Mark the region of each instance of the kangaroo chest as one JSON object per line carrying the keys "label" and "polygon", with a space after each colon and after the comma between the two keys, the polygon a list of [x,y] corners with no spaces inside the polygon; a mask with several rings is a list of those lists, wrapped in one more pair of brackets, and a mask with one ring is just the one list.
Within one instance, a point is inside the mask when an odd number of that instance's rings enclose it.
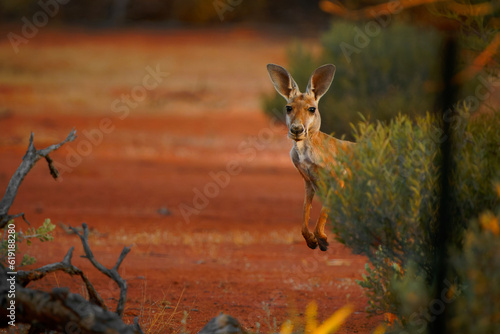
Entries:
{"label": "kangaroo chest", "polygon": [[311,181],[315,184],[318,178],[318,167],[320,167],[319,157],[318,155],[307,141],[294,142],[294,146],[290,153],[292,161],[295,166],[306,180]]}

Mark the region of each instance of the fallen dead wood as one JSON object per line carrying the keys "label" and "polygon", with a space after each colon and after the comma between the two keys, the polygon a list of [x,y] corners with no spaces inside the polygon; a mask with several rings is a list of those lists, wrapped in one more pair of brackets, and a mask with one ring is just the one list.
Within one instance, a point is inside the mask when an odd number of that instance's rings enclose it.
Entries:
{"label": "fallen dead wood", "polygon": [[[82,223],[83,233],[76,232],[81,239],[87,259],[99,270],[115,281],[120,288],[120,296],[116,313],[108,310],[104,302],[84,273],[71,263],[74,246],[70,249],[61,262],[53,263],[31,271],[19,271],[15,274],[10,274],[4,266],[0,264],[0,282],[15,282],[13,289],[11,284],[1,284],[0,291],[0,327],[9,327],[9,310],[10,300],[9,293],[15,290],[15,305],[14,318],[16,324],[24,323],[29,324],[38,331],[49,330],[61,331],[67,333],[143,333],[136,318],[133,325],[126,325],[121,319],[125,305],[127,289],[126,281],[119,275],[118,269],[131,247],[124,247],[114,267],[109,269],[100,264],[94,257],[88,243],[88,226]],[[55,288],[51,292],[47,292],[25,288],[30,282],[41,279],[48,274],[57,271],[62,271],[72,275],[77,275],[81,277],[89,294],[89,301],[85,300],[82,296],[72,293],[66,288]]]}
{"label": "fallen dead wood", "polygon": [[236,319],[231,316],[226,314],[220,313],[220,315],[210,320],[197,334],[241,334],[245,333],[237,319]]}
{"label": "fallen dead wood", "polygon": [[91,283],[84,273],[78,268],[71,263],[74,247],[71,247],[62,262],[55,263],[46,265],[40,268],[29,271],[17,271],[17,281],[22,287],[26,287],[30,282],[42,279],[48,274],[58,271],[62,271],[70,275],[77,275],[81,277],[89,296],[89,301],[107,310],[107,308],[104,302]]}
{"label": "fallen dead wood", "polygon": [[[22,323],[30,324],[38,330],[52,330],[69,333],[142,333],[139,327],[126,325],[116,313],[104,309],[86,300],[82,296],[72,293],[66,288],[56,288],[49,292],[34,290],[16,284],[15,291],[15,325]],[[10,310],[8,310],[9,302],[8,294],[10,285],[2,284],[0,290],[0,327],[8,327]],[[0,282],[6,282],[10,278],[3,266],[0,270]]]}

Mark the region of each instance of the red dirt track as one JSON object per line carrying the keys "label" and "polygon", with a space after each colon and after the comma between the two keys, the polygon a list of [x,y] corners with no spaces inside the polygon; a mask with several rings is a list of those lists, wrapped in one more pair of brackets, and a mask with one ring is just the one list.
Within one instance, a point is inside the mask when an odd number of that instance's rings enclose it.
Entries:
{"label": "red dirt track", "polygon": [[[57,226],[54,242],[34,244],[27,250],[38,259],[37,266],[60,261],[71,246],[76,246],[73,263],[85,271],[108,304],[116,305],[117,287],[80,256],[83,252],[79,239],[65,232],[59,224],[78,226],[86,222],[92,231],[89,240],[96,258],[108,267],[113,266],[123,246],[133,245],[120,270],[129,287],[125,318],[128,323],[137,315],[145,332],[156,333],[188,331],[194,333],[221,311],[236,317],[249,331],[272,332],[296,313],[302,320],[307,303],[317,301],[319,321],[324,321],[340,307],[352,302],[355,309],[339,333],[371,333],[381,318],[367,318],[365,310],[367,299],[355,282],[364,272],[365,257],[353,255],[329,234],[330,249],[326,252],[308,249],[300,234],[303,182],[289,159],[288,153],[291,147],[284,128],[269,120],[261,111],[260,97],[273,91],[264,65],[270,62],[284,64],[289,37],[252,29],[78,31],[46,28],[15,54],[5,38],[0,44],[0,189],[4,189],[24,155],[30,132],[34,133],[36,148],[42,148],[65,138],[72,128],[77,128],[78,138],[51,155],[62,173],[61,182],[53,181],[44,161],[40,161],[23,182],[10,213],[25,212],[29,221],[36,227],[49,217]],[[69,286],[73,292],[82,293],[83,285],[76,279],[59,272],[29,286],[49,290],[56,286]],[[158,69],[163,75],[154,89],[145,89],[144,77]],[[137,96],[130,104],[119,102],[123,95]],[[16,220],[17,228],[29,228],[22,220]],[[318,217],[319,205],[316,201],[312,218]],[[3,27],[2,35],[19,27]]]}

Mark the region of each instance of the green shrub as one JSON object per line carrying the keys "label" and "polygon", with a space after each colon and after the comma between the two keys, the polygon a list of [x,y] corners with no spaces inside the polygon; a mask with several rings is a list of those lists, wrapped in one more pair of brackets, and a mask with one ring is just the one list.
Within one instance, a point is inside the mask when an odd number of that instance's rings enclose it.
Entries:
{"label": "green shrub", "polygon": [[[367,291],[370,300],[369,311],[374,312],[399,314],[400,305],[397,294],[390,286],[392,280],[401,278],[402,268],[406,268],[410,260],[419,264],[418,273],[422,273],[430,270],[430,255],[434,250],[430,248],[432,232],[436,225],[438,202],[436,191],[438,179],[438,168],[435,162],[437,157],[438,147],[430,134],[434,130],[432,117],[418,119],[416,124],[412,123],[407,116],[398,116],[387,125],[362,122],[353,131],[357,143],[351,155],[338,156],[339,166],[345,166],[353,173],[344,182],[344,188],[339,188],[335,179],[330,179],[322,195],[325,204],[330,210],[330,219],[334,223],[333,228],[338,240],[350,247],[354,253],[367,255],[372,266],[367,268],[367,275],[361,284]],[[342,175],[340,169],[337,174]]]}
{"label": "green shrub", "polygon": [[[436,68],[435,61],[438,57],[440,36],[435,30],[419,28],[402,23],[395,22],[384,28],[377,34],[366,32],[367,22],[353,23],[334,21],[330,29],[321,36],[321,53],[315,56],[299,44],[292,45],[288,51],[288,63],[287,68],[299,85],[304,90],[310,75],[315,68],[325,63],[332,63],[336,65],[335,78],[329,92],[322,99],[320,108],[322,116],[322,130],[328,133],[333,132],[339,136],[346,135],[352,139],[350,124],[359,121],[359,113],[370,119],[386,121],[400,113],[411,115],[423,114],[432,107],[433,95],[429,83]],[[276,93],[263,99],[263,110],[275,117],[277,109],[282,111],[284,107],[283,98]],[[364,34],[365,40],[359,38]],[[283,119],[285,113],[281,113]]]}
{"label": "green shrub", "polygon": [[[342,175],[341,168],[346,167],[352,172],[345,177],[342,189],[337,180],[324,175],[326,182],[321,192],[324,203],[330,210],[330,217],[336,237],[356,253],[368,256],[367,273],[359,283],[365,289],[369,299],[368,311],[375,313],[392,313],[398,318],[395,324],[411,331],[424,327],[427,321],[421,310],[429,309],[433,301],[431,297],[432,283],[435,279],[431,261],[437,256],[432,241],[438,220],[440,155],[439,145],[444,138],[435,119],[431,116],[419,117],[413,122],[406,116],[398,116],[387,124],[362,122],[353,129],[357,144],[351,154],[339,154],[336,175]],[[461,250],[464,231],[470,221],[486,210],[494,210],[500,202],[492,186],[500,178],[500,113],[483,114],[472,117],[468,114],[468,106],[462,105],[458,116],[450,120],[455,133],[453,149],[454,157],[453,174],[449,175],[453,188],[452,198],[450,202],[453,223],[456,228],[452,231],[452,243]],[[467,295],[465,278],[457,274],[457,280],[450,283],[458,296]],[[480,256],[478,251],[472,255],[465,249],[465,256],[473,267],[473,261],[466,256]],[[455,268],[458,273],[464,268]]]}

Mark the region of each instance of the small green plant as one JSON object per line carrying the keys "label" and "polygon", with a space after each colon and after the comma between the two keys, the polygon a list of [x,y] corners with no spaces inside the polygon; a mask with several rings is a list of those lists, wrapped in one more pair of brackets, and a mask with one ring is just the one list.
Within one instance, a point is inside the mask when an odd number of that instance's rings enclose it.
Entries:
{"label": "small green plant", "polygon": [[262,302],[262,307],[266,314],[266,316],[264,319],[264,321],[268,328],[271,333],[276,333],[278,332],[278,328],[276,320],[275,316],[274,318],[273,316],[271,320],[271,311],[268,303]]}
{"label": "small green plant", "polygon": [[[7,254],[9,254],[9,249],[12,253],[12,248],[9,248],[9,244],[14,244],[14,253],[17,253],[20,244],[24,242],[29,246],[32,244],[32,240],[35,239],[44,242],[53,240],[52,232],[54,231],[55,225],[51,223],[50,219],[46,219],[41,226],[37,228],[31,227],[26,230],[26,233],[21,231],[13,233],[7,233],[9,229],[13,229],[14,224],[14,220],[9,221],[9,222],[4,229],[3,237],[0,246],[0,262],[4,265],[8,264],[8,258],[13,258]],[[36,263],[36,258],[25,253],[20,261],[16,266],[16,268]],[[9,239],[8,235],[13,235],[14,243],[9,243]]]}

